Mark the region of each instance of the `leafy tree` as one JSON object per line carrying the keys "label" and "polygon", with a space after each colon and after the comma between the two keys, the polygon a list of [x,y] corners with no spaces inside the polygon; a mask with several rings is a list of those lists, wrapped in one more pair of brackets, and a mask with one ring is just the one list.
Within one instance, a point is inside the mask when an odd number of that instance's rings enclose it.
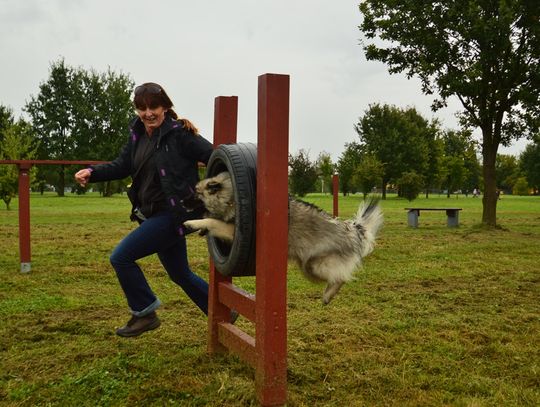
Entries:
{"label": "leafy tree", "polygon": [[468,130],[454,131],[456,130],[446,130],[443,134],[442,138],[444,143],[444,162],[446,166],[444,174],[443,183],[448,190],[448,197],[452,191],[459,190],[463,190],[467,193],[478,187],[480,174],[478,160],[476,156],[476,145],[472,137],[472,133]]}
{"label": "leafy tree", "polygon": [[[40,141],[39,157],[43,159],[49,159],[66,160],[75,159],[74,152],[76,145],[76,140],[71,135],[74,125],[73,121],[76,102],[73,88],[78,73],[72,68],[65,65],[64,59],[52,64],[48,81],[40,85],[40,94],[36,97],[32,96],[30,101],[26,104],[25,109],[30,115],[37,137]],[[58,172],[59,180],[57,184],[57,191],[60,196],[64,196],[65,177],[63,165]]]}
{"label": "leafy tree", "polygon": [[[110,160],[117,154],[121,144],[125,142],[128,122],[133,110],[130,100],[130,95],[133,83],[129,76],[108,71],[104,74],[68,66],[63,59],[51,64],[50,75],[47,81],[41,84],[38,96],[32,96],[25,108],[32,120],[37,136],[40,141],[40,158],[61,160],[88,159]],[[59,195],[63,196],[66,183],[66,175],[70,175],[75,169],[68,171],[62,165],[58,170],[56,186]],[[50,172],[50,168],[42,172]]]}
{"label": "leafy tree", "polygon": [[423,174],[425,193],[426,198],[428,198],[430,189],[440,186],[443,171],[442,166],[444,155],[444,142],[440,135],[439,123],[437,121],[433,121],[430,126],[430,131],[426,132],[427,150],[427,165],[424,173]]}
{"label": "leafy tree", "polygon": [[377,185],[381,185],[384,172],[384,168],[381,162],[374,157],[369,155],[364,155],[360,164],[355,169],[353,175],[353,183],[364,195],[364,199]]}
{"label": "leafy tree", "polygon": [[447,190],[447,197],[449,198],[452,192],[457,191],[461,189],[464,182],[467,177],[467,169],[465,168],[464,161],[461,157],[455,156],[446,156],[444,160],[445,176],[443,180],[443,185]]}
{"label": "leafy tree", "polygon": [[[21,120],[18,122],[10,125],[0,131],[1,138],[0,141],[0,160],[12,160],[31,159],[35,158],[36,152],[35,141],[32,134],[32,129],[30,125]],[[16,196],[18,189],[18,168],[14,165],[0,165],[0,197],[4,202],[8,211],[10,208],[11,199]],[[31,183],[35,176],[35,168],[30,169]]]}
{"label": "leafy tree", "polygon": [[[109,161],[114,159],[126,141],[129,120],[133,113],[133,107],[130,96],[134,84],[128,75],[114,73],[110,69],[105,73],[99,73],[93,70],[82,72],[79,89],[84,93],[83,103],[78,107],[79,112],[75,118],[74,136],[78,141],[76,153],[78,157],[88,159]],[[97,185],[104,196],[109,196],[116,192],[121,191],[126,184],[126,181],[113,181]],[[80,192],[78,184],[75,191]]]}
{"label": "leafy tree", "polygon": [[422,176],[413,171],[408,172],[404,172],[400,178],[397,181],[400,191],[400,195],[405,198],[409,201],[416,199],[421,191],[425,181]]}
{"label": "leafy tree", "polygon": [[289,155],[289,166],[291,169],[289,173],[289,182],[292,195],[293,194],[302,197],[315,189],[315,184],[317,180],[317,171],[315,166],[309,159],[309,155],[307,151],[300,149],[297,155]]}
{"label": "leafy tree", "polygon": [[461,117],[463,125],[480,128],[482,133],[482,147],[484,188],[482,222],[487,225],[495,226],[497,201],[495,167],[497,152],[500,144],[506,145],[528,133],[536,134],[540,124],[540,27],[538,20],[540,5],[539,1],[523,0],[443,0],[436,0],[428,2],[381,0],[364,0],[359,7],[364,17],[360,28],[367,38],[364,48],[367,59],[380,61],[388,65],[390,74],[405,72],[409,78],[415,76],[421,80],[423,92],[427,94],[439,93],[432,106],[435,110],[444,107],[451,96],[457,96],[464,108]]}
{"label": "leafy tree", "polygon": [[463,189],[468,193],[472,191],[476,188],[478,189],[482,183],[482,174],[481,165],[478,159],[477,152],[477,146],[475,141],[471,140],[468,146],[464,152],[464,164],[466,171],[466,177],[463,184]]}
{"label": "leafy tree", "polygon": [[1,142],[3,138],[4,132],[9,127],[14,124],[14,119],[12,110],[8,107],[0,104],[0,142]]}
{"label": "leafy tree", "polygon": [[315,165],[317,169],[317,172],[321,180],[323,185],[322,189],[324,193],[327,190],[323,187],[326,185],[332,185],[332,177],[334,173],[334,165],[332,162],[331,157],[329,153],[323,151],[319,155],[316,161]]}
{"label": "leafy tree", "polygon": [[350,192],[355,192],[353,180],[354,171],[360,163],[363,152],[363,148],[360,144],[353,142],[345,144],[345,150],[339,157],[336,167],[339,177],[340,188],[343,194],[346,195]]}
{"label": "leafy tree", "polygon": [[513,186],[512,193],[514,195],[528,195],[529,191],[529,188],[527,180],[525,177],[519,177],[516,181]]}
{"label": "leafy tree", "polygon": [[527,145],[525,149],[520,156],[520,167],[523,172],[524,173],[528,183],[534,190],[537,195],[540,191],[540,137],[534,141],[534,143]]}
{"label": "leafy tree", "polygon": [[497,184],[498,188],[504,191],[504,193],[509,194],[512,192],[514,184],[521,175],[519,171],[518,161],[515,156],[511,155],[498,154],[496,164],[496,176]]}
{"label": "leafy tree", "polygon": [[383,164],[384,172],[382,180],[382,198],[386,199],[386,186],[392,180],[396,181],[404,171],[414,171],[420,174],[426,173],[429,167],[428,162],[429,142],[433,137],[431,125],[414,108],[400,109],[394,106],[374,104],[369,107],[355,128],[360,138],[361,144],[365,151],[375,157]]}
{"label": "leafy tree", "polygon": [[[16,196],[18,187],[18,176],[17,169],[15,165],[0,165],[0,198],[4,201],[7,210],[10,210],[10,203],[12,199]],[[0,143],[0,159],[4,159],[2,156],[3,149],[6,148],[3,146],[4,140]]]}

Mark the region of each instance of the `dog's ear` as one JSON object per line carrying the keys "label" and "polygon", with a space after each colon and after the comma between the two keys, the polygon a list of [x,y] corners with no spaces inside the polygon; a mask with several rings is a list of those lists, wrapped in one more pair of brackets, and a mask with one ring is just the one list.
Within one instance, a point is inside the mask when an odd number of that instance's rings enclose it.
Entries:
{"label": "dog's ear", "polygon": [[219,182],[215,181],[211,181],[207,184],[207,188],[210,194],[214,194],[218,192],[222,189],[222,184]]}

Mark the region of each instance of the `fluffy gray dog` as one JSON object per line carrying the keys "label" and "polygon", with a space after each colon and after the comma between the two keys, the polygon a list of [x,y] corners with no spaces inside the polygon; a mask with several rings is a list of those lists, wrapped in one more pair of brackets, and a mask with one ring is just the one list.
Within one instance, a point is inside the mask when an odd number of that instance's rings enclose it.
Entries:
{"label": "fluffy gray dog", "polygon": [[[323,281],[327,283],[323,296],[323,303],[328,304],[339,291],[343,284],[351,280],[355,271],[361,264],[361,260],[373,250],[376,238],[383,222],[383,216],[377,200],[372,200],[361,205],[354,219],[343,221],[334,218],[324,211],[311,204],[291,199],[289,206],[288,258],[295,261],[308,279],[318,282]],[[222,172],[214,177],[201,180],[196,187],[196,195],[204,204],[208,212],[208,218],[188,221],[183,224],[192,230],[199,230],[225,242],[233,242],[235,230],[234,220],[235,216],[235,207],[233,185],[228,172]]]}

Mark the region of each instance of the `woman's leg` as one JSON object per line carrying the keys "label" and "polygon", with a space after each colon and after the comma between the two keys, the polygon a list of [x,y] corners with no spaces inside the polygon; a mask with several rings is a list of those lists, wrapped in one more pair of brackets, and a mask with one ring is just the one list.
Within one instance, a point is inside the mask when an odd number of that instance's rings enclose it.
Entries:
{"label": "woman's leg", "polygon": [[176,241],[183,240],[174,231],[170,214],[166,213],[161,213],[148,219],[124,238],[114,250],[110,257],[110,262],[115,270],[121,286],[125,294],[129,306],[134,316],[145,316],[156,310],[160,306],[160,301],[152,291],[141,269],[135,261],[175,245]]}
{"label": "woman's leg", "polygon": [[203,313],[208,314],[208,283],[203,279],[191,271],[188,264],[186,243],[185,238],[180,238],[171,246],[158,252],[159,259],[169,275],[172,281],[179,285],[189,297],[199,308]]}

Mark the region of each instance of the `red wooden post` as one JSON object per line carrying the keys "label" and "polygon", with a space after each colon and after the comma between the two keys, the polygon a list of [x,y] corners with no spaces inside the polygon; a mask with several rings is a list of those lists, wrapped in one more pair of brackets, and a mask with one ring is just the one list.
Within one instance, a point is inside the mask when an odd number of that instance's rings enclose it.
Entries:
{"label": "red wooden post", "polygon": [[289,75],[266,74],[259,77],[258,88],[258,142],[257,165],[257,222],[256,261],[256,385],[258,397],[262,405],[269,406],[282,405],[286,403],[287,346],[286,289],[287,256],[288,246],[288,147],[289,103]]}
{"label": "red wooden post", "polygon": [[31,271],[31,257],[30,234],[30,176],[29,172],[32,164],[26,163],[21,163],[16,166],[18,166],[19,174],[18,183],[19,205],[19,236],[20,258],[20,269],[22,273],[27,273]]}
{"label": "red wooden post", "polygon": [[332,178],[333,190],[333,215],[334,217],[338,217],[339,213],[338,206],[339,183],[339,178],[338,174],[334,174]]}
{"label": "red wooden post", "polygon": [[[289,111],[289,75],[266,74],[259,77],[258,90],[258,123],[256,233],[256,297],[233,285],[230,277],[223,277],[211,263],[209,283],[209,352],[214,353],[229,350],[255,368],[257,397],[262,406],[280,406],[286,403],[287,346],[286,301],[286,289],[288,217],[288,133]],[[215,104],[214,145],[236,141],[237,98],[217,97]],[[227,321],[232,307],[255,324],[255,339]]]}
{"label": "red wooden post", "polygon": [[18,183],[19,205],[19,240],[20,256],[21,272],[26,273],[31,271],[31,250],[30,227],[30,176],[29,171],[33,165],[69,165],[74,164],[87,165],[104,163],[104,161],[92,161],[88,160],[84,161],[48,160],[0,160],[0,165],[17,165],[19,173]]}
{"label": "red wooden post", "polygon": [[[220,322],[229,321],[230,317],[230,308],[221,302],[219,298],[219,283],[231,283],[233,277],[225,276],[216,271],[212,261],[210,258],[209,283],[208,324],[209,324],[208,339],[208,349],[209,353],[225,352],[226,348],[220,343],[218,335],[218,326]],[[214,109],[214,148],[221,144],[235,143],[237,138],[237,123],[238,97],[234,96],[228,97],[221,96],[215,98]]]}

